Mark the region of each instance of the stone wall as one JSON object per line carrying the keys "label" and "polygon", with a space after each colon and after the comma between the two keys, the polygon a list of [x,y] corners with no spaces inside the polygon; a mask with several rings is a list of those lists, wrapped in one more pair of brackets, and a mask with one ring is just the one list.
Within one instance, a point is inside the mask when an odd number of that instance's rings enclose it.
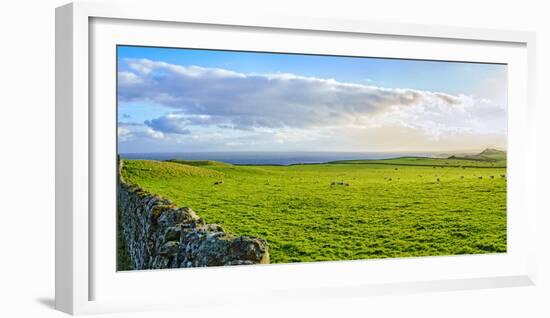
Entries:
{"label": "stone wall", "polygon": [[121,175],[122,163],[119,159],[118,215],[130,259],[133,269],[152,269],[215,266],[256,264],[261,263],[269,263],[269,256],[267,242],[259,238],[244,236],[237,237],[225,232],[221,226],[214,224],[207,224],[190,208],[180,208],[174,205],[171,201],[145,191],[137,186],[125,183]]}

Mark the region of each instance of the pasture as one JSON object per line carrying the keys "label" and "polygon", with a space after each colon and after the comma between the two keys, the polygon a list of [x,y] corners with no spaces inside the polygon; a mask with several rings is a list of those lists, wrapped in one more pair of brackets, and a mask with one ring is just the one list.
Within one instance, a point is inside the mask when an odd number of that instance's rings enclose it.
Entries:
{"label": "pasture", "polygon": [[208,222],[222,225],[226,231],[236,234],[262,237],[268,241],[272,263],[302,262],[397,257],[491,253],[506,252],[506,175],[505,161],[479,158],[460,158],[438,159],[412,157],[372,161],[346,161],[321,164],[278,166],[240,166],[212,161],[167,161],[125,160],[122,174],[126,181],[140,186],[146,190],[169,198],[180,207],[189,206]]}

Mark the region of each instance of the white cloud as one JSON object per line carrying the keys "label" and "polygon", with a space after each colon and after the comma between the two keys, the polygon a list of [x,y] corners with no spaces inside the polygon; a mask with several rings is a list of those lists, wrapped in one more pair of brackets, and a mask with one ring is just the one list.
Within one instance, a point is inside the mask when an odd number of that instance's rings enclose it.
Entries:
{"label": "white cloud", "polygon": [[[486,135],[505,134],[506,126],[506,105],[498,104],[487,98],[478,99],[471,96],[450,94],[410,89],[393,89],[290,74],[245,74],[221,69],[192,66],[187,67],[143,59],[139,60],[130,59],[124,61],[127,70],[119,72],[119,99],[120,103],[145,102],[172,108],[173,112],[146,121],[139,127],[127,132],[124,126],[119,128],[119,137],[123,140],[136,135],[159,139],[171,135],[180,135],[179,140],[201,128],[212,127],[217,131],[229,128],[239,131],[259,132],[265,138],[276,144],[290,144],[294,138],[299,139],[305,132],[338,130],[359,131],[370,128],[400,127],[410,131],[418,131],[426,138],[434,140],[453,138],[461,134],[473,135],[478,134]],[[227,143],[238,144],[239,140],[227,140]],[[232,135],[248,135],[245,133],[235,133]]]}
{"label": "white cloud", "polygon": [[123,72],[123,71],[118,73],[119,86],[125,87],[126,86],[130,86],[140,84],[142,83],[141,78],[137,75],[133,73],[129,72]]}
{"label": "white cloud", "polygon": [[163,132],[159,131],[140,123],[126,123],[118,122],[117,132],[119,140],[123,142],[130,141],[143,138],[152,139],[163,139],[165,136]]}

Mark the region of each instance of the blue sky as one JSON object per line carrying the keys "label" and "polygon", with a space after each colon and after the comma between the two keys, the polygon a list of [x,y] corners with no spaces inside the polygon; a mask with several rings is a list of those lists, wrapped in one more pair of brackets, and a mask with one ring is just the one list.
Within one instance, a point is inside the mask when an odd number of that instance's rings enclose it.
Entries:
{"label": "blue sky", "polygon": [[[326,78],[333,78],[338,81],[375,85],[379,85],[390,88],[411,88],[415,89],[445,92],[450,94],[475,93],[479,82],[492,79],[506,74],[506,68],[499,64],[466,63],[374,58],[331,56],[288,54],[202,50],[184,50],[177,48],[165,48],[122,46],[118,48],[119,61],[126,58],[147,59],[180,65],[195,65],[205,67],[221,68],[243,73],[291,73],[309,77]],[[124,70],[123,63],[120,70]]]}
{"label": "blue sky", "polygon": [[370,58],[159,48],[118,46],[119,104],[119,148],[121,152],[225,151],[231,150],[248,151],[278,150],[284,151],[409,151],[474,149],[489,146],[506,148],[507,70],[506,65]]}

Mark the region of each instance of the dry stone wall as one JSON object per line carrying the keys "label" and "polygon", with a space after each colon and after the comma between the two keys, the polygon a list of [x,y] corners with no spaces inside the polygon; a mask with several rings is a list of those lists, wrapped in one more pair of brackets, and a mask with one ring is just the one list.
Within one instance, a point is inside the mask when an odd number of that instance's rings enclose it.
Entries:
{"label": "dry stone wall", "polygon": [[171,201],[143,190],[139,187],[124,182],[120,173],[122,168],[122,161],[119,161],[118,211],[123,234],[132,265],[133,270],[235,265],[243,265],[265,263],[269,263],[269,255],[267,242],[260,238],[244,236],[238,237],[225,232],[220,225],[212,224],[207,224],[190,208],[180,208],[174,205]]}

